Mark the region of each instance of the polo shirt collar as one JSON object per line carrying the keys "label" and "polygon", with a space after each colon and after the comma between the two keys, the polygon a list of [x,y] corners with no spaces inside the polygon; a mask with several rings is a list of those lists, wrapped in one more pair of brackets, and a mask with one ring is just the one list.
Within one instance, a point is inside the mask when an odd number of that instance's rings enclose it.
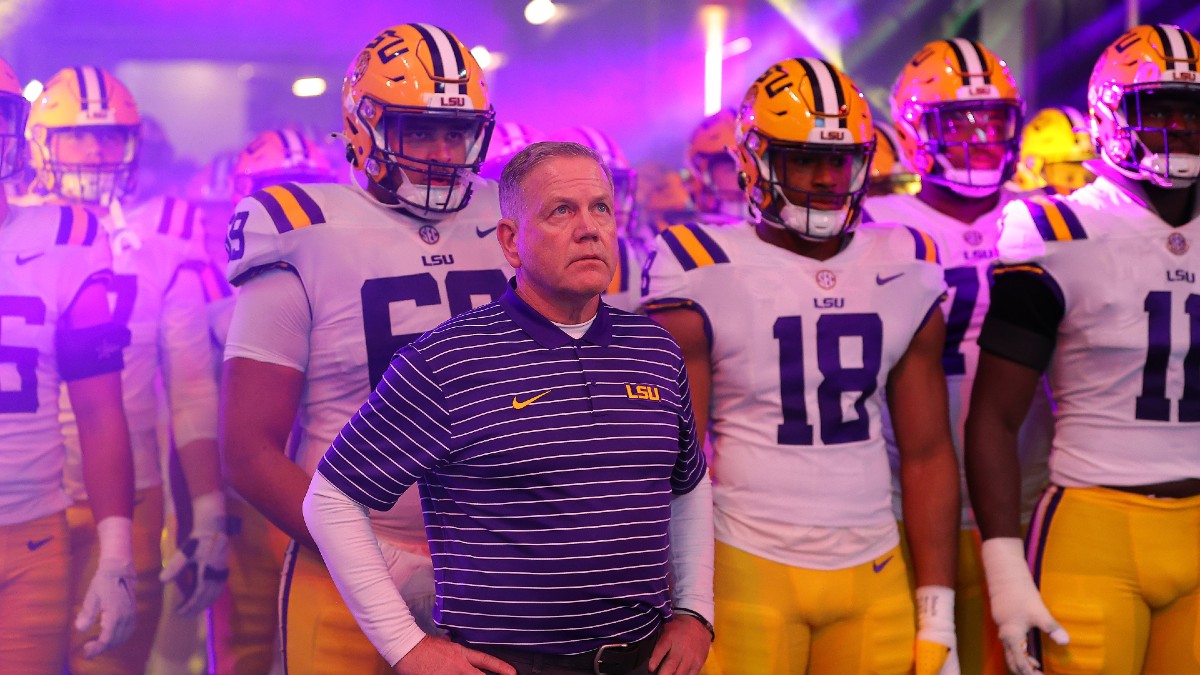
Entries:
{"label": "polo shirt collar", "polygon": [[[526,303],[516,292],[515,278],[510,279],[508,290],[499,298],[499,304],[518,326],[543,347],[550,349],[566,346],[575,341],[570,336]],[[607,346],[612,342],[611,320],[607,305],[601,300],[595,319],[581,340],[599,346]]]}

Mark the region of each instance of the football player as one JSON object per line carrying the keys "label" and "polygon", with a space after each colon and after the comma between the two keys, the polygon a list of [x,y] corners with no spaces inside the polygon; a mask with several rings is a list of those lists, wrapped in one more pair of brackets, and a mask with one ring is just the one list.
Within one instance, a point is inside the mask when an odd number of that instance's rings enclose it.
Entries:
{"label": "football player", "polygon": [[[940,362],[945,321],[937,309],[945,290],[935,244],[929,236],[905,226],[858,228],[875,137],[866,100],[853,82],[828,62],[800,57],[775,64],[751,86],[738,113],[739,176],[756,221],[745,227],[672,226],[661,234],[647,271],[645,308],[675,336],[685,354],[699,430],[710,429],[714,448],[716,642],[708,665],[725,673],[910,673],[919,673],[956,672],[952,663],[955,525],[959,504],[957,469],[946,416],[946,390]],[[890,481],[880,416],[885,388],[898,426],[908,528],[914,551],[916,609],[890,503]]]}
{"label": "football player", "polygon": [[[897,194],[868,198],[866,208],[869,219],[920,226],[936,243],[941,253],[950,300],[942,306],[947,328],[941,363],[947,379],[952,432],[956,450],[961,458],[963,433],[978,354],[976,339],[989,303],[989,265],[995,261],[1000,233],[999,218],[1003,206],[1019,196],[1003,187],[1016,169],[1023,102],[1008,67],[989,49],[969,39],[955,38],[927,43],[904,65],[891,94],[891,112],[906,164],[920,176],[920,190],[915,194]],[[963,500],[960,526],[956,605],[959,661],[965,673],[1003,672],[1003,654],[988,623],[979,557],[978,537],[969,501]],[[1026,519],[1045,481],[1045,464],[1052,432],[1050,404],[1043,390],[1037,392],[1021,437],[1023,489]],[[897,453],[889,418],[884,418],[884,429],[893,463],[894,511],[900,519],[902,495]],[[965,495],[965,476],[960,479]]]}
{"label": "football player", "polygon": [[908,171],[902,160],[899,139],[890,121],[876,120],[874,124],[875,130],[875,153],[872,161],[868,197],[889,194],[913,194],[920,189],[920,177]]}
{"label": "football player", "polygon": [[[278,588],[287,538],[258,512],[234,493],[228,501],[230,514],[241,521],[241,536],[231,539],[229,589],[213,606],[209,634],[210,671],[219,675],[249,675],[268,672],[278,653]],[[336,181],[336,176],[321,147],[312,138],[293,128],[281,128],[260,133],[230,162],[222,223],[228,222],[231,211],[242,199],[265,188],[286,183],[328,183]],[[225,265],[221,265],[222,278],[213,282],[214,299],[209,306],[214,338],[223,351],[236,299],[224,277]],[[228,258],[223,249],[221,259]]]}
{"label": "football player", "polygon": [[[345,136],[359,185],[286,183],[266,188],[239,202],[228,229],[229,279],[240,289],[228,340],[222,387],[222,455],[232,487],[293,540],[287,551],[280,590],[281,634],[289,673],[392,672],[356,625],[337,591],[302,519],[302,502],[317,462],[345,423],[380,380],[396,350],[452,316],[501,296],[512,273],[495,238],[499,215],[497,187],[476,174],[486,150],[494,121],[482,69],[455,35],[430,24],[404,24],[382,30],[352,62],[343,85]],[[434,579],[417,491],[408,491],[393,510],[372,520],[391,570],[415,617],[428,632],[438,632],[431,620]]]}
{"label": "football player", "polygon": [[[7,673],[60,673],[68,652],[72,583],[67,508],[72,502],[61,486],[66,453],[58,415],[60,382],[64,384],[77,416],[83,463],[79,473],[91,496],[91,534],[100,549],[92,572],[84,579],[74,627],[87,631],[99,622],[99,634],[80,644],[79,657],[93,657],[127,639],[135,626],[133,589],[135,582],[132,545],[133,473],[126,422],[121,403],[122,348],[129,343],[128,330],[111,318],[107,296],[112,275],[108,237],[93,214],[74,206],[11,206],[0,190],[0,316],[4,317],[0,348],[5,383],[0,395],[0,542],[0,662]],[[29,106],[11,66],[0,59],[0,179],[6,180],[19,173],[26,155],[24,132]]]}
{"label": "football player", "polygon": [[748,216],[745,193],[738,184],[738,170],[733,148],[737,145],[735,135],[737,112],[732,108],[725,108],[703,120],[692,133],[685,154],[685,166],[687,170],[686,184],[697,213],[694,222],[713,224],[740,224],[745,222]]}
{"label": "football player", "polygon": [[636,227],[638,222],[636,210],[637,172],[631,167],[619,145],[607,134],[591,127],[575,127],[560,130],[552,135],[552,140],[578,143],[595,150],[611,169],[614,189],[614,206],[618,232],[618,254],[617,269],[608,289],[603,294],[604,301],[612,306],[628,311],[635,311],[640,301],[640,274],[648,245],[646,238]]}
{"label": "football player", "polygon": [[[90,661],[78,647],[87,638],[74,635],[69,667],[73,673],[127,673],[144,671],[162,606],[162,581],[176,581],[184,590],[182,604],[170,609],[191,616],[205,609],[221,591],[226,573],[226,522],[216,443],[216,387],[201,274],[205,265],[201,230],[195,206],[169,197],[150,198],[125,209],[120,202],[134,184],[138,156],[139,112],[128,89],[103,68],[80,66],[56,72],[32,108],[27,127],[37,191],[48,202],[102,209],[99,225],[112,235],[114,275],[110,291],[114,320],[131,330],[132,342],[126,350],[122,386],[133,454],[137,494],[133,518],[134,561],[137,572],[138,627],[127,643]],[[73,408],[64,401],[62,415],[69,457],[62,480],[76,504],[70,508],[72,574],[77,608],[85,601],[83,584],[100,556],[82,474],[79,440]],[[181,523],[181,543],[164,570],[160,545],[164,523],[163,472],[160,466],[156,381],[161,373],[167,396],[176,455],[187,478],[175,507]]]}
{"label": "football player", "polygon": [[[1114,41],[1100,56],[1088,82],[1090,129],[1103,160],[1087,165],[1099,178],[1068,196],[1012,203],[1005,211],[992,302],[978,342],[982,350],[967,429],[967,463],[972,497],[983,538],[983,557],[993,613],[1013,672],[1034,673],[1039,661],[1048,673],[1200,673],[1200,402],[1198,286],[1200,219],[1200,42],[1175,25],[1137,26]],[[1044,370],[1057,404],[1049,486],[1038,503],[1023,550],[1018,523],[1016,441],[1019,426]]]}
{"label": "football player", "polygon": [[1013,181],[1023,190],[1032,190],[1050,185],[1059,195],[1067,195],[1096,178],[1082,163],[1098,157],[1084,117],[1076,108],[1068,106],[1045,108],[1033,116],[1022,131],[1020,159]]}

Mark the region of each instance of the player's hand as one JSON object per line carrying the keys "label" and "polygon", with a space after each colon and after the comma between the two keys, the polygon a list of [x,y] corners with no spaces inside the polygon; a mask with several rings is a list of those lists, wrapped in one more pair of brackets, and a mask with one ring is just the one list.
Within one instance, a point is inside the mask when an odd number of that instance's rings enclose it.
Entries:
{"label": "player's hand", "polygon": [[916,636],[915,659],[915,675],[959,675],[960,671],[956,648],[956,630],[954,620],[955,592],[950,588],[939,586],[923,586],[916,589],[916,599],[918,614],[918,630]]}
{"label": "player's hand", "polygon": [[494,673],[498,675],[518,675],[512,666],[493,656],[469,649],[444,638],[426,636],[407,654],[394,665],[394,671],[399,675],[482,675],[486,673]]}
{"label": "player's hand", "polygon": [[692,616],[684,614],[675,614],[671,620],[665,623],[663,630],[650,656],[649,669],[657,675],[694,675],[699,672],[708,656],[712,640],[711,635],[701,622]]}
{"label": "player's hand", "polygon": [[1069,635],[1051,615],[1042,600],[1026,564],[1021,540],[1014,538],[994,538],[984,541],[982,548],[982,558],[988,586],[993,618],[997,624],[1008,668],[1019,675],[1034,675],[1040,673],[1041,665],[1029,655],[1027,641],[1029,631],[1036,628],[1046,633],[1060,646],[1069,643]]}
{"label": "player's hand", "polygon": [[96,572],[88,586],[81,610],[75,620],[75,629],[84,632],[88,631],[99,618],[100,632],[96,638],[85,643],[83,648],[86,658],[93,658],[107,649],[123,642],[134,632],[136,617],[134,591],[136,576],[132,561],[128,559],[109,559],[101,558]]}
{"label": "player's hand", "polygon": [[225,531],[226,523],[224,497],[218,492],[196,498],[193,502],[193,529],[189,536],[174,553],[159,577],[162,582],[176,582],[184,599],[175,612],[182,616],[193,616],[204,610],[216,600],[223,590],[228,576],[228,537]]}

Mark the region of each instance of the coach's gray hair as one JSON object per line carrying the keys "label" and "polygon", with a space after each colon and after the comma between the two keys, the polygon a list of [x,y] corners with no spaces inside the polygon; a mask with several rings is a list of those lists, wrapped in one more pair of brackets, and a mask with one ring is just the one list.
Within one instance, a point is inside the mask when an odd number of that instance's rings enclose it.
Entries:
{"label": "coach's gray hair", "polygon": [[517,222],[522,208],[523,184],[527,177],[539,166],[552,158],[563,157],[584,157],[592,159],[602,168],[611,190],[614,184],[611,169],[596,151],[579,143],[550,141],[533,143],[516,154],[503,169],[499,185],[499,200],[502,217]]}

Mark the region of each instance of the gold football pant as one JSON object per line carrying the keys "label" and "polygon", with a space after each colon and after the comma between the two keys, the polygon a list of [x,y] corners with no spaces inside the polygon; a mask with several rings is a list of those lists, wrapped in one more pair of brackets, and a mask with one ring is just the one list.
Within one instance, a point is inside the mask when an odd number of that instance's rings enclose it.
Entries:
{"label": "gold football pant", "polygon": [[764,559],[716,541],[715,553],[716,640],[706,667],[710,675],[866,674],[909,673],[913,667],[915,632],[915,611],[905,563],[898,547],[875,560],[851,568],[830,571],[803,569]]}
{"label": "gold football pant", "polygon": [[261,675],[269,672],[278,652],[276,638],[279,634],[277,618],[281,567],[288,539],[253,507],[231,496],[227,501],[228,513],[241,519],[241,531],[230,537],[229,561],[230,571],[227,588],[212,606],[209,636],[209,652],[213,662],[209,664],[209,672],[219,675]]}
{"label": "gold football pant", "polygon": [[[136,627],[132,636],[125,642],[91,659],[84,657],[83,645],[99,634],[99,620],[85,633],[70,629],[69,671],[74,675],[97,675],[101,674],[124,675],[144,672],[154,640],[162,607],[162,583],[157,579],[162,569],[160,540],[164,521],[164,504],[162,486],[138,490],[135,494],[132,531],[134,563],[136,574],[135,600],[136,604]],[[72,621],[81,609],[87,589],[97,568],[99,551],[95,523],[88,502],[79,502],[67,509],[67,518],[70,529],[70,579],[73,589],[71,617]]]}
{"label": "gold football pant", "polygon": [[1160,499],[1103,488],[1066,488],[1050,486],[1036,507],[1027,542],[1028,559],[1048,610],[1069,633],[1070,643],[1063,647],[1038,634],[1030,646],[1049,674],[1125,674],[1180,675],[1200,673],[1200,496],[1182,499]]}
{"label": "gold football pant", "polygon": [[67,523],[64,513],[60,512],[27,522],[0,526],[0,671],[14,675],[56,675],[62,671],[71,622],[69,585],[64,582],[69,572],[69,545]]}
{"label": "gold football pant", "polygon": [[279,595],[281,642],[284,651],[287,675],[341,675],[346,673],[388,675],[394,672],[362,632],[340,595],[319,554],[291,541],[285,555]]}

